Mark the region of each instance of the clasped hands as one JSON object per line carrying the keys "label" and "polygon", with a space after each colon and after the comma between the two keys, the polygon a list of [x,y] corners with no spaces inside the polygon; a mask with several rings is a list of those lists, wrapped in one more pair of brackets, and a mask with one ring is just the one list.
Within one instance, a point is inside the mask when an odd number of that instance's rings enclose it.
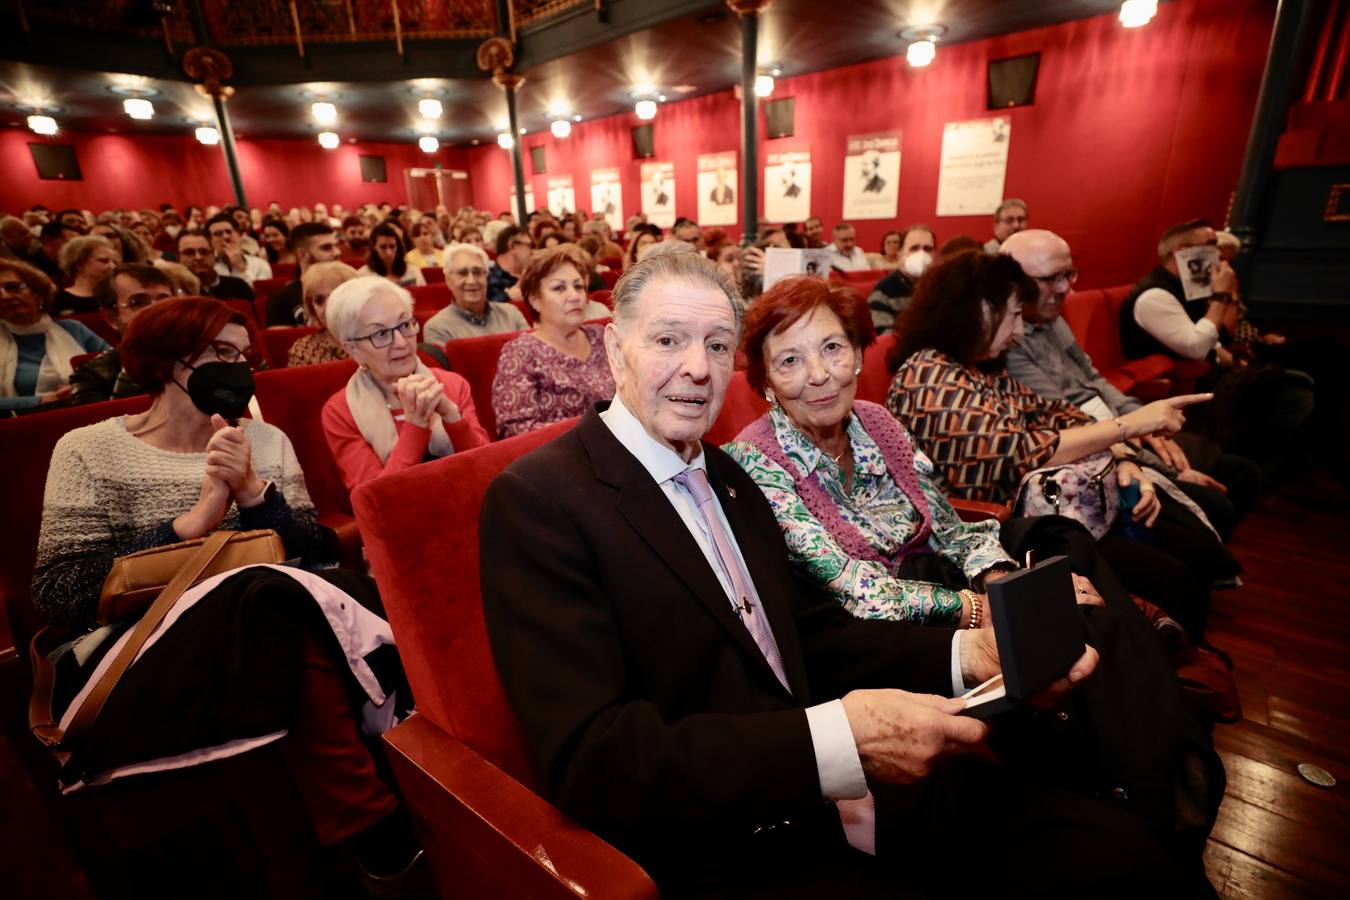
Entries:
{"label": "clasped hands", "polygon": [[[865,775],[878,781],[908,784],[928,776],[943,757],[980,751],[988,734],[990,726],[976,718],[960,715],[966,700],[892,689],[872,689],[851,691],[842,700]],[[1002,671],[992,629],[980,629],[962,631],[960,655],[962,678],[968,684],[979,684]],[[1066,675],[1029,700],[1032,705],[1043,707],[1052,706],[1095,670],[1099,657],[1095,649],[1088,645]]]}
{"label": "clasped hands", "polygon": [[458,407],[446,396],[443,385],[430,373],[415,373],[398,379],[395,385],[395,391],[400,401],[407,423],[420,428],[429,428],[432,414],[439,414],[443,422],[449,423],[458,422],[462,418]]}
{"label": "clasped hands", "polygon": [[214,431],[206,446],[206,464],[198,500],[189,510],[174,520],[173,527],[180,539],[187,540],[203,536],[216,529],[227,514],[231,501],[246,509],[261,503],[265,484],[255,473],[251,463],[251,443],[241,427],[232,426],[221,416],[213,415],[211,421]]}

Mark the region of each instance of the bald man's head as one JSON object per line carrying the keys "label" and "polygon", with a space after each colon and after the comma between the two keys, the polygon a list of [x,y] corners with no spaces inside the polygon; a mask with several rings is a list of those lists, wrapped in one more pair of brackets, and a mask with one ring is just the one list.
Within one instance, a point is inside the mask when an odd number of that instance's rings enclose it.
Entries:
{"label": "bald man's head", "polygon": [[1036,281],[1040,293],[1036,304],[1023,304],[1023,320],[1034,324],[1051,322],[1062,314],[1064,300],[1077,277],[1077,271],[1073,266],[1070,247],[1061,237],[1051,231],[1040,229],[1029,229],[1011,235],[1000,245],[1000,253],[1015,258],[1025,273]]}

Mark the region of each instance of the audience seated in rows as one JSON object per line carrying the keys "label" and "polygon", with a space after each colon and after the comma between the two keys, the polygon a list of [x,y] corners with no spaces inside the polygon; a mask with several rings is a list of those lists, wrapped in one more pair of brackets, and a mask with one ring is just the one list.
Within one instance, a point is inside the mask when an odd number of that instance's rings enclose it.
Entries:
{"label": "audience seated in rows", "polygon": [[882,236],[880,253],[867,252],[868,268],[875,270],[888,270],[893,271],[900,268],[905,254],[902,253],[903,237],[902,233],[897,231],[888,231]]}
{"label": "audience seated in rows", "polygon": [[[918,446],[935,464],[942,487],[955,497],[995,502],[1028,502],[1028,492],[1041,489],[1033,476],[1045,468],[1078,466],[1104,490],[1137,487],[1140,498],[1131,510],[1122,508],[1114,521],[1101,522],[1100,548],[1130,591],[1161,607],[1197,640],[1203,633],[1212,583],[1235,576],[1239,568],[1197,506],[1160,474],[1146,474],[1129,456],[1125,442],[1155,433],[1175,434],[1185,421],[1184,408],[1208,399],[1208,395],[1189,395],[1155,402],[1127,414],[1099,422],[1066,401],[1041,398],[1006,372],[1006,351],[1022,332],[1021,309],[1039,300],[1036,286],[1011,257],[968,251],[938,264],[920,281],[910,306],[900,319],[891,359],[894,375],[886,405],[917,439]],[[1106,516],[1115,506],[1103,502],[1098,509]]]}
{"label": "audience seated in rows", "polygon": [[298,261],[290,245],[290,228],[285,221],[279,218],[270,218],[263,222],[259,239],[269,265],[298,265]]}
{"label": "audience seated in rows", "polygon": [[452,294],[453,303],[438,312],[425,323],[424,340],[442,344],[450,340],[527,329],[528,325],[523,314],[512,303],[489,303],[487,292],[487,274],[490,263],[486,253],[480,246],[459,243],[445,249],[446,282]]}
{"label": "audience seated in rows", "polygon": [[404,258],[408,266],[420,273],[423,268],[444,268],[442,251],[436,243],[437,232],[433,218],[425,218],[412,224],[410,230],[412,249],[408,250]]}
{"label": "audience seated in rows", "polygon": [[[1202,878],[1195,835],[1176,833],[1175,778],[1196,753],[1202,782],[1219,763],[1180,699],[1156,638],[1108,572],[1101,572],[1106,608],[1080,607],[1089,648],[1044,700],[1064,715],[1024,717],[1021,726],[995,734],[951,699],[1000,670],[992,631],[859,619],[794,576],[773,511],[753,479],[717,448],[700,442],[718,415],[732,372],[742,311],[734,286],[701,253],[652,256],[625,273],[615,289],[615,318],[605,335],[617,391],[614,401],[595,405],[570,432],[512,464],[488,489],[481,520],[483,608],[494,658],[549,800],[639,862],[667,896],[894,896],[899,890],[941,890],[959,869],[964,892],[1036,892],[1078,896],[1189,892]],[[1165,798],[1152,817],[1099,799],[1075,772],[1133,770],[1128,790]],[[981,847],[982,866],[968,865],[971,823],[999,836]],[[1204,817],[1211,822],[1222,787],[1207,782]],[[917,832],[924,834],[924,853],[907,852]],[[999,766],[983,753],[986,740],[1003,757]],[[1122,689],[1144,682],[1144,697]]]}
{"label": "audience seated in rows", "polygon": [[205,231],[215,254],[214,268],[220,276],[241,279],[251,286],[257,281],[272,278],[272,270],[266,259],[248,252],[243,248],[239,221],[229,214],[222,212],[209,220],[206,224]]}
{"label": "audience seated in rows", "polygon": [[913,285],[924,273],[932,263],[936,252],[936,233],[928,225],[916,224],[908,227],[900,236],[900,261],[897,267],[875,285],[867,299],[874,327],[879,335],[894,330],[896,319],[906,308],[913,291]]}
{"label": "audience seated in rows", "polygon": [[[110,346],[81,322],[67,319],[55,320],[47,313],[52,305],[55,288],[51,280],[33,266],[13,258],[0,258],[0,411],[10,413],[65,401],[71,394],[72,359],[78,356],[105,351]],[[105,244],[100,237],[91,239]]]}
{"label": "audience seated in rows", "polygon": [[866,254],[857,244],[855,227],[846,222],[841,222],[832,229],[833,241],[825,248],[832,251],[831,265],[842,271],[865,271],[870,268]]}
{"label": "audience seated in rows", "polygon": [[326,304],[333,291],[340,285],[358,277],[358,272],[340,261],[310,263],[301,279],[306,323],[319,328],[317,332],[300,338],[288,349],[287,366],[319,364],[349,357],[342,344],[327,327]]}
{"label": "audience seated in rows", "polygon": [[[1039,289],[1036,301],[1022,305],[1023,335],[1007,352],[1007,373],[1044,399],[1066,401],[1101,422],[1141,409],[1144,403],[1117,390],[1095,368],[1062,317],[1064,301],[1077,277],[1068,243],[1051,231],[1028,229],[1009,236],[999,251],[1014,258]],[[1250,460],[1223,452],[1218,446],[1196,434],[1185,431],[1169,436],[1161,434],[1143,435],[1141,442],[1130,447],[1136,462],[1171,479],[1199,506],[1227,541],[1241,516],[1254,504],[1261,481],[1261,470]]]}
{"label": "audience seated in rows", "polygon": [[[151,305],[172,298],[178,294],[169,275],[154,265],[125,263],[116,267],[99,285],[97,297],[103,316],[119,334],[124,334],[134,318]],[[91,403],[140,395],[147,392],[127,374],[122,364],[121,349],[113,347],[79,366],[71,375],[72,401],[76,403]]]}
{"label": "audience seated in rows", "polygon": [[498,232],[495,247],[496,257],[488,271],[488,299],[492,302],[502,303],[523,299],[517,283],[528,264],[535,245],[533,239],[526,230],[510,224]]}
{"label": "audience seated in rows", "polygon": [[582,323],[611,314],[609,308],[587,298],[587,280],[590,258],[574,244],[564,244],[554,249],[536,251],[520,279],[521,290],[534,312],[536,328],[508,342],[502,349],[492,387],[492,404],[499,437],[506,438],[581,414],[594,403],[612,398],[614,387],[605,353],[602,325]]}
{"label": "audience seated in rows", "polygon": [[150,249],[148,245],[127,228],[114,222],[101,220],[90,228],[88,234],[103,237],[113,248],[118,263],[137,263],[148,262],[150,258]]}
{"label": "audience seated in rows", "polygon": [[417,356],[418,323],[413,313],[413,299],[406,289],[378,276],[359,276],[336,287],[324,308],[327,327],[359,366],[344,389],[331,396],[321,412],[322,427],[344,482],[349,490],[385,472],[405,469],[423,461],[488,443],[490,439],[477,418],[468,383],[454,372],[429,369]]}

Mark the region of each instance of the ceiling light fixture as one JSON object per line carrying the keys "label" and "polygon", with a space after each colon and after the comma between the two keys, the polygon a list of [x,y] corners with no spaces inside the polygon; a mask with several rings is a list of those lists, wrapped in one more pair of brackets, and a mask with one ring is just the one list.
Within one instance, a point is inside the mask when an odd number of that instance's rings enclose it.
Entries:
{"label": "ceiling light fixture", "polygon": [[498,145],[503,149],[510,150],[514,145],[514,137],[508,132],[498,133],[497,140]]}
{"label": "ceiling light fixture", "polygon": [[1119,20],[1124,28],[1137,28],[1148,24],[1157,13],[1157,0],[1125,0],[1120,7]]}
{"label": "ceiling light fixture", "polygon": [[335,105],[329,102],[322,101],[313,103],[311,107],[313,117],[320,125],[329,125],[335,123],[337,119],[337,111]]}
{"label": "ceiling light fixture", "polygon": [[419,113],[423,118],[434,119],[440,119],[443,113],[443,106],[440,100],[432,98],[424,98],[418,102],[418,109]]}
{"label": "ceiling light fixture", "polygon": [[754,92],[757,97],[762,98],[766,98],[772,95],[775,85],[775,80],[773,76],[768,74],[758,74],[754,83]]}
{"label": "ceiling light fixture", "polygon": [[936,55],[936,40],[947,31],[946,27],[941,25],[907,28],[901,31],[898,36],[903,40],[910,42],[906,49],[906,58],[909,65],[914,68],[922,68],[932,63]]}
{"label": "ceiling light fixture", "polygon": [[437,138],[433,136],[428,135],[420,138],[418,142],[419,148],[425,153],[431,154],[436,152],[439,148],[439,142]]}
{"label": "ceiling light fixture", "polygon": [[657,114],[657,104],[654,100],[648,99],[644,99],[638,101],[635,105],[635,113],[639,119],[646,121],[654,119]]}
{"label": "ceiling light fixture", "polygon": [[550,127],[551,131],[555,138],[561,139],[569,137],[571,133],[571,122],[566,119],[559,119],[552,122]]}
{"label": "ceiling light fixture", "polygon": [[151,102],[143,98],[132,97],[124,100],[123,104],[124,110],[128,116],[134,119],[141,120],[148,120],[152,118],[154,114],[154,109]]}
{"label": "ceiling light fixture", "polygon": [[208,126],[202,126],[195,129],[195,136],[198,141],[204,145],[215,145],[219,143],[220,137],[218,130],[216,128]]}
{"label": "ceiling light fixture", "polygon": [[44,135],[55,135],[59,129],[55,119],[49,116],[36,114],[27,117],[27,123],[29,128],[37,134]]}
{"label": "ceiling light fixture", "polygon": [[329,131],[325,131],[318,134],[318,141],[321,147],[328,150],[336,149],[340,144],[340,138],[336,133]]}
{"label": "ceiling light fixture", "polygon": [[582,121],[582,116],[579,114],[575,114],[573,117],[573,121],[578,123]]}

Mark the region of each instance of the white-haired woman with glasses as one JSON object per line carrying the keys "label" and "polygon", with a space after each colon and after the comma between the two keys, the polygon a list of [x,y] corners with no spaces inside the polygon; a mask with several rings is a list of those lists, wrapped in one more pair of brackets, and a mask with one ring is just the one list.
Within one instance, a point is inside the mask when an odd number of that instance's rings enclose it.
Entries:
{"label": "white-haired woman with glasses", "polygon": [[488,443],[490,438],[478,420],[467,381],[455,373],[429,369],[417,356],[418,323],[413,312],[413,300],[407,290],[379,276],[361,276],[339,285],[329,296],[325,312],[328,329],[359,366],[346,385],[326,402],[321,418],[327,440],[348,490],[386,472],[401,470],[425,461]]}

